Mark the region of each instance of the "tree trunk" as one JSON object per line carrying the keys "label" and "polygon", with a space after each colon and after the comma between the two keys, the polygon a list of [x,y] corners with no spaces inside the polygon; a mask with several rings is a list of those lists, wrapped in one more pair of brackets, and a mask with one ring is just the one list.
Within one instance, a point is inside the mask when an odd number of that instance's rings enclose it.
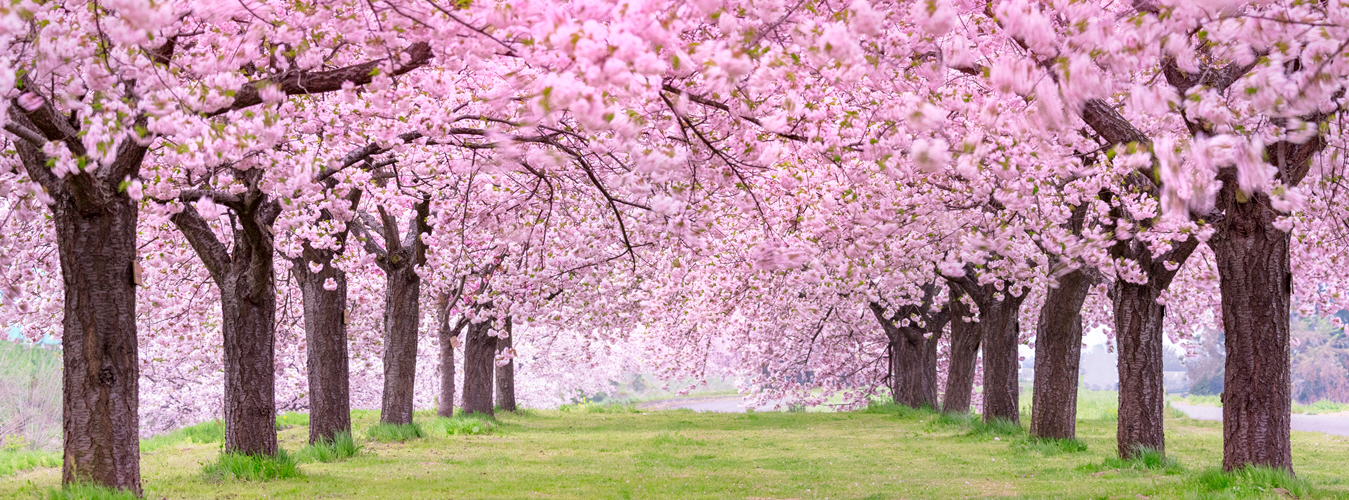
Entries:
{"label": "tree trunk", "polygon": [[225,451],[253,455],[275,455],[278,449],[275,423],[274,358],[276,293],[274,270],[274,239],[270,227],[280,212],[280,205],[258,191],[262,171],[254,169],[236,174],[248,187],[247,192],[235,199],[225,200],[224,204],[230,208],[233,240],[231,249],[227,250],[214,231],[190,203],[185,203],[184,209],[171,217],[199,256],[220,290],[225,373],[224,390]]}
{"label": "tree trunk", "polygon": [[939,408],[936,383],[936,346],[943,330],[950,319],[950,310],[947,305],[934,310],[935,295],[939,290],[934,283],[923,285],[923,295],[919,303],[900,306],[887,316],[887,309],[880,303],[872,302],[869,306],[887,336],[888,342],[889,372],[892,397],[896,403],[914,408],[928,407],[935,410]]}
{"label": "tree trunk", "polygon": [[420,279],[412,265],[394,265],[386,273],[385,311],[384,320],[384,390],[382,400],[381,423],[410,425],[413,419],[415,374],[420,307]]}
{"label": "tree trunk", "polygon": [[452,325],[450,321],[452,306],[443,296],[437,306],[437,323],[438,339],[440,346],[440,371],[441,381],[437,414],[442,417],[451,418],[453,413],[456,389],[455,382],[455,347],[459,333],[468,323],[466,317],[461,319]]}
{"label": "tree trunk", "polygon": [[937,371],[938,345],[944,330],[944,326],[933,332],[930,338],[926,339],[922,346],[922,375],[924,383],[922,391],[926,398],[926,403],[933,411],[939,411],[941,407],[939,397]]}
{"label": "tree trunk", "polygon": [[1081,348],[1083,333],[1081,310],[1088,293],[1097,280],[1084,269],[1077,269],[1059,277],[1057,287],[1049,288],[1039,316],[1037,327],[1030,435],[1037,438],[1068,439],[1075,438],[1075,429]]}
{"label": "tree trunk", "polygon": [[[890,337],[891,357],[890,363],[891,389],[896,403],[914,408],[926,407],[936,410],[940,408],[938,397],[936,373],[936,347],[942,332],[926,332],[922,329],[915,329],[919,338],[917,342],[905,333]],[[932,333],[931,338],[922,338],[925,333]]]}
{"label": "tree trunk", "polygon": [[[347,282],[345,272],[332,265],[334,251],[315,249],[305,242],[301,258],[293,260],[292,272],[302,292],[306,341],[310,415],[309,443],[313,444],[323,441],[331,442],[338,433],[351,431],[346,305],[347,301]],[[317,273],[311,271],[309,265],[312,261],[324,267]],[[325,282],[331,278],[337,286],[332,290],[326,289]]]}
{"label": "tree trunk", "polygon": [[[361,233],[366,250],[375,256],[375,262],[386,275],[384,322],[384,389],[382,394],[381,423],[400,425],[412,424],[413,419],[415,374],[420,314],[420,278],[415,269],[426,263],[426,246],[421,237],[430,233],[429,217],[430,195],[424,194],[416,204],[405,236],[400,236],[397,215],[389,213],[384,206],[377,206],[379,216],[377,220],[367,215],[349,227]],[[383,247],[371,237],[377,233],[383,238]]]}
{"label": "tree trunk", "polygon": [[[496,405],[505,411],[517,411],[515,396],[514,373],[514,362],[512,358],[504,365],[495,368],[496,387],[495,397]],[[496,340],[498,350],[504,350],[511,349],[513,341],[512,319],[508,316],[505,321],[507,337]]]}
{"label": "tree trunk", "polygon": [[1229,471],[1248,466],[1265,466],[1292,472],[1290,432],[1291,417],[1290,314],[1291,275],[1288,234],[1274,227],[1273,222],[1279,216],[1264,193],[1251,196],[1244,202],[1237,201],[1237,183],[1233,169],[1226,169],[1218,204],[1226,214],[1208,243],[1215,253],[1220,281],[1226,356],[1223,398],[1224,469]]}
{"label": "tree trunk", "polygon": [[[28,178],[41,186],[50,197],[64,289],[62,329],[63,484],[91,483],[141,494],[139,459],[139,369],[136,313],[138,204],[118,185],[129,176],[137,175],[147,148],[129,140],[118,147],[115,164],[95,170],[56,175],[51,170],[42,144],[21,139],[11,141]],[[18,107],[9,107],[8,118],[13,126],[36,131],[50,141],[64,141],[78,156],[84,149],[69,121],[48,102],[27,112]]]}
{"label": "tree trunk", "polygon": [[984,361],[984,397],[983,418],[986,423],[999,419],[1019,423],[1019,333],[1019,318],[1020,306],[1026,295],[1024,291],[1020,296],[1011,294],[1011,289],[1017,287],[1010,282],[1006,282],[1001,298],[993,298],[995,294],[990,285],[986,285],[985,298],[979,305],[980,327],[983,331]]}
{"label": "tree trunk", "polygon": [[277,437],[275,425],[274,364],[275,293],[274,282],[270,282],[256,294],[250,293],[249,264],[272,269],[271,254],[256,256],[252,263],[240,258],[236,251],[236,263],[221,291],[222,303],[222,326],[224,334],[225,399],[226,451],[254,455],[275,455],[277,451]]}
{"label": "tree trunk", "polygon": [[[1166,306],[1157,303],[1158,297],[1169,285],[1179,268],[1198,245],[1197,239],[1192,237],[1185,241],[1174,244],[1172,250],[1156,259],[1152,258],[1148,245],[1134,240],[1118,243],[1112,252],[1115,256],[1129,258],[1139,263],[1148,278],[1148,284],[1136,284],[1117,278],[1112,289],[1115,331],[1118,349],[1119,399],[1117,438],[1119,456],[1126,459],[1135,457],[1141,451],[1149,449],[1165,453],[1163,418],[1165,395],[1163,376],[1163,322]],[[1165,262],[1176,262],[1175,270],[1166,269]]]}
{"label": "tree trunk", "polygon": [[62,346],[63,368],[63,414],[64,460],[61,480],[65,484],[88,482],[140,494],[138,395],[138,355],[137,350],[135,265],[137,249],[137,205],[121,193],[99,213],[82,214],[67,195],[54,194],[53,210],[64,286],[64,310]]}
{"label": "tree trunk", "polygon": [[463,401],[463,412],[468,413],[478,413],[490,416],[494,414],[493,403],[493,372],[497,338],[489,335],[492,321],[486,321],[469,325],[465,347]]}
{"label": "tree trunk", "polygon": [[951,286],[950,291],[949,305],[951,312],[951,323],[950,361],[944,394],[945,400],[942,405],[942,412],[952,414],[969,413],[979,350],[982,338],[982,330],[978,324],[973,321],[969,307],[959,301],[964,294],[957,286]]}
{"label": "tree trunk", "polygon": [[1118,351],[1119,403],[1117,437],[1120,458],[1133,458],[1141,451],[1149,449],[1165,453],[1163,421],[1164,395],[1163,374],[1163,322],[1166,307],[1156,303],[1160,291],[1147,286],[1116,279],[1114,289],[1114,316]]}

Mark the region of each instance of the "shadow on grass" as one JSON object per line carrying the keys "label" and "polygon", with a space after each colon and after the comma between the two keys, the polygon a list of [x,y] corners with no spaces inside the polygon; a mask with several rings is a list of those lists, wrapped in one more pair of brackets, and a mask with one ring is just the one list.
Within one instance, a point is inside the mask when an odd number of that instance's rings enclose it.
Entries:
{"label": "shadow on grass", "polygon": [[204,467],[203,474],[209,480],[219,481],[232,480],[261,481],[277,479],[299,478],[303,476],[296,459],[283,450],[279,450],[276,456],[251,455],[236,453],[221,453],[217,461],[208,464]]}

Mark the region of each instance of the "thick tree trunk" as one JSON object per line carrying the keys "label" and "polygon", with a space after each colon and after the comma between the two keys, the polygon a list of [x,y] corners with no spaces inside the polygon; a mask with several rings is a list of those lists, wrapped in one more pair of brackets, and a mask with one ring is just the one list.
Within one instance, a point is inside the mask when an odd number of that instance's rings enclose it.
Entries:
{"label": "thick tree trunk", "polygon": [[1218,204],[1226,212],[1215,235],[1208,243],[1215,253],[1220,281],[1226,356],[1223,399],[1224,469],[1228,471],[1248,466],[1265,466],[1292,472],[1290,432],[1291,415],[1290,334],[1289,330],[1291,282],[1289,234],[1274,227],[1273,222],[1280,215],[1269,205],[1270,201],[1264,193],[1248,197],[1244,203],[1237,200],[1235,174],[1227,170]]}
{"label": "thick tree trunk", "polygon": [[871,302],[870,308],[886,334],[888,341],[889,373],[891,393],[895,403],[915,408],[928,407],[934,409],[939,409],[936,375],[936,346],[946,325],[950,319],[950,308],[945,306],[933,310],[935,295],[939,291],[935,284],[928,284],[923,287],[923,296],[917,304],[907,304],[889,312],[881,303]]}
{"label": "thick tree trunk", "polygon": [[980,344],[982,339],[982,330],[978,323],[974,322],[969,307],[959,301],[964,294],[958,287],[952,285],[948,302],[951,312],[951,326],[950,359],[942,409],[943,413],[960,414],[969,413]]}
{"label": "thick tree trunk", "polygon": [[988,298],[979,304],[980,327],[983,331],[984,361],[984,398],[983,417],[985,421],[1004,420],[1019,422],[1019,355],[1018,350],[1020,329],[1019,324],[1019,311],[1026,294],[1013,295],[1010,291],[1014,286],[1008,282],[1001,298],[991,298],[995,294],[989,289],[985,294]]}
{"label": "thick tree trunk", "polygon": [[928,407],[935,410],[940,408],[936,375],[936,345],[940,337],[940,332],[936,332],[929,338],[920,338],[924,333],[918,333],[920,340],[915,341],[906,334],[901,334],[890,338],[891,357],[890,361],[891,389],[896,403],[915,408]]}
{"label": "thick tree trunk", "polygon": [[64,459],[61,481],[66,484],[89,482],[140,494],[138,396],[138,366],[136,318],[136,289],[134,273],[137,248],[137,205],[121,193],[99,213],[82,215],[67,196],[54,196],[56,203],[52,204],[65,292],[62,346],[63,368],[63,413]]}
{"label": "thick tree trunk", "polygon": [[[41,186],[50,197],[64,289],[62,329],[63,401],[63,484],[91,483],[141,494],[139,459],[139,369],[136,315],[138,205],[118,184],[138,172],[147,149],[133,141],[124,142],[118,149],[115,163],[94,171],[76,172],[57,177],[50,169],[42,144],[21,139],[11,141],[28,178]],[[7,117],[14,126],[35,131],[51,141],[64,141],[78,156],[83,150],[77,130],[49,103],[31,111],[11,106]]]}
{"label": "thick tree trunk", "polygon": [[1165,453],[1163,414],[1165,399],[1163,380],[1163,322],[1166,307],[1155,302],[1161,292],[1148,285],[1141,285],[1117,279],[1114,288],[1114,318],[1118,351],[1119,401],[1117,436],[1120,458],[1131,458],[1141,451],[1149,449]]}
{"label": "thick tree trunk", "polygon": [[[495,371],[496,387],[495,399],[497,407],[505,411],[517,411],[515,396],[514,373],[514,362],[512,357],[505,365],[496,367]],[[506,321],[506,337],[497,340],[497,350],[511,349],[513,341],[512,319],[508,317]]]}
{"label": "thick tree trunk", "polygon": [[[309,442],[332,441],[338,433],[351,431],[346,309],[347,297],[346,273],[332,265],[333,252],[329,250],[318,250],[305,243],[301,258],[294,259],[292,269],[302,293],[306,342],[310,416]],[[311,271],[309,265],[312,261],[324,267],[317,273]],[[337,286],[332,290],[326,289],[325,284],[331,278]]]}
{"label": "thick tree trunk", "polygon": [[496,351],[497,338],[489,335],[492,324],[491,320],[469,325],[464,354],[463,407],[464,413],[494,414],[493,403],[493,387],[494,359]]}
{"label": "thick tree trunk", "polygon": [[[1118,349],[1119,399],[1117,438],[1119,457],[1133,459],[1140,451],[1149,449],[1165,453],[1163,418],[1165,395],[1163,380],[1163,322],[1166,307],[1156,302],[1161,292],[1167,289],[1179,268],[1198,245],[1198,239],[1191,237],[1185,241],[1174,243],[1170,251],[1154,259],[1149,246],[1136,240],[1122,241],[1111,252],[1118,258],[1127,258],[1138,263],[1148,278],[1147,284],[1137,284],[1116,278],[1112,291],[1115,331]],[[1172,270],[1167,268],[1167,262],[1175,263]]]}
{"label": "thick tree trunk", "polygon": [[420,312],[420,279],[412,265],[395,265],[386,271],[385,313],[384,318],[384,390],[382,400],[381,422],[392,424],[411,424],[413,419],[415,373]]}
{"label": "thick tree trunk", "polygon": [[[274,282],[254,293],[250,293],[249,263],[242,263],[236,251],[236,263],[221,291],[222,303],[222,325],[224,334],[225,400],[224,414],[226,427],[225,451],[254,455],[273,455],[277,453],[276,417],[274,387],[275,291]],[[271,270],[271,253],[264,256],[256,256],[251,264]]]}
{"label": "thick tree trunk", "polygon": [[[361,233],[366,250],[375,256],[375,262],[386,275],[384,322],[384,390],[382,395],[381,422],[398,425],[412,424],[413,419],[415,374],[420,314],[420,278],[415,269],[426,263],[426,246],[421,237],[430,233],[429,217],[430,195],[424,195],[416,204],[406,234],[400,237],[399,224],[396,215],[388,212],[384,206],[377,207],[379,215],[377,220],[367,215],[359,222],[349,226]],[[384,239],[382,247],[373,238],[377,233]]]}
{"label": "thick tree trunk", "polygon": [[275,455],[278,451],[275,424],[274,359],[276,293],[274,269],[275,247],[270,227],[280,212],[279,203],[267,200],[258,189],[262,171],[252,170],[238,174],[249,188],[240,198],[224,201],[232,211],[233,243],[228,251],[215,235],[214,231],[190,203],[171,217],[199,256],[220,290],[224,352],[224,393],[225,451],[253,455]]}
{"label": "thick tree trunk", "polygon": [[1081,346],[1083,334],[1081,310],[1090,289],[1097,281],[1086,271],[1078,269],[1059,277],[1056,287],[1049,289],[1037,323],[1037,331],[1031,423],[1029,432],[1032,437],[1058,439],[1075,439],[1075,429]]}

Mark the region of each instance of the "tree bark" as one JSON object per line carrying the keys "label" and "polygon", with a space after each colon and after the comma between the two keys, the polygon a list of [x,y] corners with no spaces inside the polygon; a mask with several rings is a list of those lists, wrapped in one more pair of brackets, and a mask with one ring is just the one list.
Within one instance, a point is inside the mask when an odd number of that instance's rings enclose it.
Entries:
{"label": "tree bark", "polygon": [[[1111,251],[1118,258],[1127,258],[1138,263],[1149,280],[1143,284],[1131,283],[1123,279],[1116,279],[1112,291],[1115,330],[1118,350],[1119,400],[1117,439],[1119,456],[1126,459],[1135,457],[1141,452],[1149,449],[1165,453],[1165,444],[1163,422],[1165,395],[1163,376],[1163,322],[1166,308],[1156,301],[1169,285],[1180,267],[1198,245],[1198,240],[1192,237],[1183,242],[1175,243],[1170,251],[1154,260],[1147,244],[1135,240],[1121,241]],[[1165,268],[1167,261],[1174,262],[1176,271]]]}
{"label": "tree bark", "polygon": [[465,316],[453,324],[449,321],[453,305],[443,296],[438,304],[437,321],[438,340],[440,345],[440,388],[437,413],[439,416],[449,418],[453,416],[456,389],[455,382],[455,360],[454,353],[459,333],[469,323]]}
{"label": "tree bark", "polygon": [[224,352],[225,385],[224,389],[225,451],[237,453],[270,456],[278,453],[275,424],[274,357],[276,295],[274,269],[274,242],[270,227],[280,212],[279,205],[258,190],[261,172],[257,169],[237,173],[249,188],[239,198],[218,200],[231,209],[231,221],[234,226],[232,248],[228,251],[191,203],[185,203],[185,209],[171,217],[204,263],[220,290]]}
{"label": "tree bark", "polygon": [[[1290,431],[1292,402],[1289,322],[1292,279],[1289,253],[1290,235],[1272,226],[1279,214],[1271,205],[1267,194],[1241,195],[1246,201],[1238,201],[1238,184],[1234,167],[1219,172],[1223,185],[1217,203],[1224,213],[1215,235],[1207,242],[1214,251],[1219,272],[1226,353],[1223,397],[1224,469],[1229,471],[1249,466],[1265,466],[1292,472]],[[1280,153],[1267,151],[1268,155],[1278,158]],[[1283,143],[1277,143],[1272,148],[1275,152]]]}
{"label": "tree bark", "polygon": [[[139,374],[136,314],[138,203],[119,187],[121,182],[139,171],[147,148],[136,141],[124,141],[117,151],[114,163],[92,172],[82,170],[58,177],[49,169],[44,141],[62,142],[78,157],[86,154],[79,130],[45,98],[41,106],[30,111],[11,105],[5,128],[17,137],[11,140],[26,175],[50,196],[64,289],[64,306],[62,323],[63,401],[63,484],[92,483],[140,494],[138,388]],[[20,84],[36,90],[21,77]]]}
{"label": "tree bark", "polygon": [[1075,429],[1081,348],[1083,333],[1081,310],[1090,289],[1097,281],[1092,273],[1082,269],[1077,269],[1060,276],[1057,286],[1049,289],[1038,319],[1030,433],[1034,437],[1056,439],[1075,439]]}
{"label": "tree bark", "polygon": [[951,286],[948,304],[951,312],[951,325],[950,360],[944,396],[945,400],[942,405],[942,412],[950,414],[969,413],[980,344],[982,339],[982,330],[974,321],[969,307],[959,301],[964,294],[959,287]]}
{"label": "tree bark", "polygon": [[[291,270],[301,290],[305,325],[310,415],[309,443],[314,444],[324,441],[332,442],[338,433],[351,433],[350,406],[350,386],[347,318],[348,285],[345,271],[333,266],[333,260],[344,251],[350,232],[350,223],[347,228],[334,234],[338,248],[314,248],[309,240],[303,242],[300,256],[292,260]],[[345,198],[353,211],[357,207],[363,192],[359,189],[351,189]],[[320,214],[320,222],[334,220],[334,215],[325,208]],[[331,191],[336,188],[336,180],[324,180],[325,188]],[[318,272],[311,271],[311,263],[322,266]],[[326,284],[329,279],[333,280],[334,289],[328,290]]]}
{"label": "tree bark", "polygon": [[[292,272],[302,292],[306,341],[310,415],[309,443],[313,444],[323,441],[331,442],[338,433],[351,432],[350,409],[349,364],[346,309],[348,292],[345,272],[331,265],[336,252],[326,249],[316,249],[305,241],[301,257],[293,260]],[[316,273],[308,267],[311,262],[321,265],[322,269]],[[324,285],[331,278],[337,286],[329,291]],[[339,239],[345,240],[345,230]]]}
{"label": "tree bark", "polygon": [[995,292],[989,285],[985,285],[987,299],[980,302],[980,326],[983,331],[984,361],[984,397],[983,418],[986,423],[1001,419],[1019,423],[1019,355],[1018,350],[1020,329],[1019,324],[1020,306],[1026,295],[1023,289],[1022,295],[1013,295],[1010,291],[1015,285],[1007,281],[1002,298],[992,298]]}
{"label": "tree bark", "polygon": [[[495,367],[496,391],[495,396],[496,406],[505,411],[517,411],[517,406],[515,398],[514,373],[514,362],[512,357],[505,365]],[[497,339],[497,350],[503,350],[511,349],[513,341],[512,319],[508,316],[505,321],[506,337]]]}
{"label": "tree bark", "polygon": [[492,324],[491,319],[469,325],[464,354],[463,412],[467,414],[475,413],[489,415],[494,415],[493,400],[493,372],[497,338],[489,335]]}
{"label": "tree bark", "polygon": [[137,249],[136,230],[138,216],[135,202],[123,197],[95,214],[81,214],[66,196],[54,196],[56,203],[52,207],[57,234],[64,288],[65,311],[62,342],[63,372],[63,415],[64,457],[62,480],[64,484],[91,482],[140,494],[138,396],[138,360],[134,270]]}
{"label": "tree bark", "polygon": [[420,279],[412,265],[400,265],[386,271],[385,311],[384,318],[384,390],[382,400],[381,422],[391,424],[411,424],[413,415],[415,374],[420,306]]}
{"label": "tree bark", "polygon": [[[935,410],[940,408],[937,391],[936,370],[936,346],[946,325],[950,318],[949,309],[944,306],[934,311],[932,307],[937,289],[934,284],[924,286],[924,295],[920,303],[900,306],[887,318],[885,307],[874,301],[869,305],[888,338],[890,389],[895,403],[915,408],[928,407]],[[908,325],[904,324],[904,319],[910,319]]]}
{"label": "tree bark", "polygon": [[[381,422],[398,425],[411,424],[413,420],[416,358],[420,314],[420,277],[415,270],[426,262],[426,246],[421,236],[431,232],[429,223],[430,195],[424,195],[414,206],[414,212],[405,236],[400,237],[398,220],[382,206],[378,207],[379,221],[364,222],[375,229],[371,230],[362,225],[353,225],[355,229],[362,231],[366,250],[376,256],[375,262],[386,274],[384,325],[384,386],[381,409]],[[369,233],[381,233],[384,245],[380,246]]]}
{"label": "tree bark", "polygon": [[[255,294],[248,290],[255,288],[244,265],[233,268],[221,291],[222,299],[222,325],[224,332],[225,399],[226,451],[254,455],[275,455],[277,451],[275,396],[274,392],[275,288],[272,279]],[[269,273],[272,265],[270,255],[266,257],[256,256],[249,264],[268,267]]]}
{"label": "tree bark", "polygon": [[[947,278],[953,288],[958,287],[975,302],[979,309],[979,320],[978,327],[981,331],[984,354],[983,359],[984,366],[983,379],[984,396],[983,419],[987,422],[998,420],[1019,421],[1019,324],[1020,306],[1026,296],[1025,288],[1006,280],[1001,280],[1002,290],[998,289],[994,283],[980,284],[972,266],[967,266],[965,275],[958,278]],[[1015,294],[1016,289],[1021,289],[1021,294]]]}

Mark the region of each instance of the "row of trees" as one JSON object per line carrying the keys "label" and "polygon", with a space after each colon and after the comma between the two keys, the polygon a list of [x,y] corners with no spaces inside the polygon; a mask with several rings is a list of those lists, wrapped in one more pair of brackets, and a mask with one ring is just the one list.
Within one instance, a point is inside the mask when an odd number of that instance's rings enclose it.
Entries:
{"label": "row of trees", "polygon": [[[491,367],[513,355],[497,346],[516,323],[570,332],[579,341],[637,338],[661,376],[704,378],[716,350],[730,348],[754,391],[765,398],[809,400],[812,387],[864,397],[881,384],[902,404],[935,406],[944,383],[943,411],[968,411],[979,378],[984,419],[1018,419],[1018,345],[1033,342],[1037,351],[1032,433],[1071,438],[1082,330],[1106,325],[1120,349],[1119,454],[1163,448],[1162,338],[1220,324],[1226,333],[1224,468],[1260,465],[1290,469],[1290,304],[1343,309],[1341,180],[1349,6],[1334,2],[935,2],[926,0],[829,3],[559,1],[443,4],[434,1],[174,3],[131,0],[111,4],[19,3],[0,13],[5,44],[6,222],[20,229],[3,235],[5,323],[60,334],[64,348],[65,482],[90,481],[139,492],[137,422],[142,373],[186,373],[218,330],[227,451],[275,454],[276,386],[304,372],[315,441],[349,427],[351,350],[382,355],[381,419],[403,424],[412,418],[418,333],[433,325],[442,364],[464,336],[465,411],[491,411]],[[276,338],[297,296],[306,362],[302,371],[278,365]],[[539,357],[592,366],[560,347]],[[442,385],[453,384],[453,366],[441,366]]]}

